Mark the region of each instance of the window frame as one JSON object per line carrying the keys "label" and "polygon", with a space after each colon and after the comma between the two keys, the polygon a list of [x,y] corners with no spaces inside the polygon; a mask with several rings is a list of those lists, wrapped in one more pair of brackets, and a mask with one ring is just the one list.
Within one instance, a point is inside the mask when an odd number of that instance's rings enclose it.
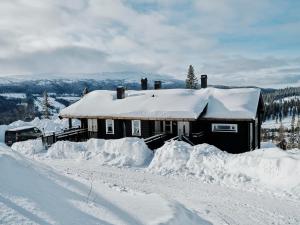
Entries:
{"label": "window frame", "polygon": [[[106,134],[114,134],[115,133],[114,130],[115,132],[114,127],[114,120],[112,119],[107,119],[105,120],[106,128]],[[107,122],[111,122],[112,130],[112,132],[110,132],[108,128],[110,127],[107,125],[111,125]]]}
{"label": "window frame", "polygon": [[[220,123],[212,123],[211,126],[211,131],[215,133],[221,132],[230,133],[238,133],[238,124],[221,123]],[[229,129],[217,129],[218,126],[228,126],[231,128]]]}
{"label": "window frame", "polygon": [[[131,123],[132,136],[141,136],[141,120],[132,120]],[[138,122],[138,128],[139,132],[137,133],[135,133],[135,128],[134,130],[135,127],[134,126],[135,122]]]}

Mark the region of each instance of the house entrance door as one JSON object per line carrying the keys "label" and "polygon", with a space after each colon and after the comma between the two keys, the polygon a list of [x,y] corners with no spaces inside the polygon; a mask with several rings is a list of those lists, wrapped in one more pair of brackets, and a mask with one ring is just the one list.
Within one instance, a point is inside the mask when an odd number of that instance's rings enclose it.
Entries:
{"label": "house entrance door", "polygon": [[189,122],[185,122],[179,121],[178,124],[178,135],[179,137],[183,135],[185,136],[189,136],[190,131]]}

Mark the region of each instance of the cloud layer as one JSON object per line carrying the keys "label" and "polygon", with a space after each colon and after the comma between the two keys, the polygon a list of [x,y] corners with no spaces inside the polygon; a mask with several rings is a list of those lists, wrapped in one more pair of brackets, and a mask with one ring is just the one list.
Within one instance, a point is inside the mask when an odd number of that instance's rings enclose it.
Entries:
{"label": "cloud layer", "polygon": [[184,79],[188,65],[193,64],[198,74],[208,73],[211,83],[220,84],[247,85],[261,85],[265,86],[299,81],[300,73],[300,37],[300,18],[299,14],[300,4],[294,1],[264,0],[228,0],[224,1],[214,0],[207,1],[177,0],[147,0],[141,1],[121,0],[3,0],[0,3],[0,75],[19,74],[52,73],[85,73],[123,71],[138,71],[170,74],[179,78]]}

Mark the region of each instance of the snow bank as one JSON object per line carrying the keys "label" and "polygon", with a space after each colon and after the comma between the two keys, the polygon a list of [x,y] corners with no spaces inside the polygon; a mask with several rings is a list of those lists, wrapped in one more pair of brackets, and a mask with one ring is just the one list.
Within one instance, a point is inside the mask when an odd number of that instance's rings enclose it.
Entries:
{"label": "snow bank", "polygon": [[95,159],[99,160],[103,164],[119,166],[143,166],[148,164],[152,158],[154,153],[150,150],[144,142],[144,141],[139,138],[124,138],[122,139],[111,140],[95,139],[90,139],[87,143],[87,150],[86,159]]}
{"label": "snow bank", "polygon": [[5,171],[0,174],[0,224],[70,224],[74,225],[89,224],[122,224],[126,225],[139,224],[150,224],[154,225],[163,224],[192,224],[206,225],[211,224],[198,216],[197,212],[188,209],[178,202],[166,200],[157,194],[147,194],[134,191],[129,192],[121,192],[107,186],[100,181],[95,180],[91,195],[92,201],[89,201],[87,196],[90,191],[90,181],[82,179],[77,180],[58,174],[55,170],[40,163],[23,157],[2,144],[0,144],[0,171]]}
{"label": "snow bank", "polygon": [[47,153],[46,156],[47,158],[56,159],[83,159],[86,151],[87,151],[86,146],[86,144],[81,142],[77,143],[66,141],[59,141],[54,144],[49,148]]}
{"label": "snow bank", "polygon": [[67,159],[90,160],[94,160],[103,165],[126,166],[144,166],[148,164],[153,157],[153,153],[147,146],[144,141],[138,138],[125,138],[121,139],[114,140],[92,139],[89,140],[85,143],[77,143],[65,141],[56,143],[50,147],[46,155],[47,158],[56,159]]}
{"label": "snow bank", "polygon": [[45,149],[44,147],[41,139],[37,139],[33,140],[29,140],[21,142],[17,142],[12,145],[11,148],[15,151],[22,153],[24,155],[28,156],[32,156],[38,153],[45,151]]}
{"label": "snow bank", "polygon": [[186,143],[177,141],[167,142],[167,143],[156,151],[155,155],[148,169],[151,171],[164,175],[169,174],[182,174],[186,176],[194,175],[206,182],[227,183],[243,183],[247,182],[260,183],[269,187],[282,188],[286,190],[291,190],[300,188],[300,151],[295,150],[291,151],[283,151],[277,148],[260,149],[250,152],[239,154],[230,154],[220,150],[213,146],[206,144],[192,146]]}

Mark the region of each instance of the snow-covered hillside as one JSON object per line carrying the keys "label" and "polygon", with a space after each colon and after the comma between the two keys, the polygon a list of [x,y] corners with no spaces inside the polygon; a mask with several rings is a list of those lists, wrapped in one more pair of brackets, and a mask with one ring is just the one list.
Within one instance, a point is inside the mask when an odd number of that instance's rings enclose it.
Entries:
{"label": "snow-covered hillside", "polygon": [[74,225],[91,224],[126,224],[130,225],[149,224],[197,224],[208,225],[210,223],[201,218],[195,211],[188,209],[178,202],[168,200],[157,194],[149,194],[122,188],[117,186],[95,181],[91,172],[89,180],[83,179],[71,179],[63,175],[59,174],[52,169],[37,162],[26,159],[21,155],[2,145],[0,145],[0,189],[0,224],[70,224]]}

